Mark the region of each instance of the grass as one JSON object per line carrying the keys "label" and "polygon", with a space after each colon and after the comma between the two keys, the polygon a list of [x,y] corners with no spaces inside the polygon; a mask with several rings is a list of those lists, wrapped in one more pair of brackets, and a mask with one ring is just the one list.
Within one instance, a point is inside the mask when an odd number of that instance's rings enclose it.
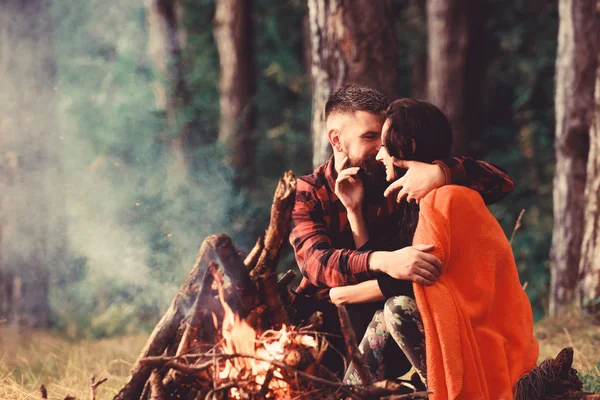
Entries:
{"label": "grass", "polygon": [[9,400],[40,399],[39,385],[45,384],[50,398],[62,399],[68,394],[82,400],[90,399],[89,388],[91,375],[95,374],[98,379],[107,377],[108,381],[97,389],[97,400],[111,399],[126,380],[131,366],[148,337],[142,335],[96,340],[70,341],[54,333],[42,332],[27,332],[23,333],[0,327],[0,399]]}
{"label": "grass", "polygon": [[[108,381],[98,388],[97,400],[111,399],[126,380],[131,365],[147,339],[145,335],[127,336],[108,339],[71,341],[55,333],[47,332],[28,332],[22,333],[0,326],[0,399],[12,400],[39,399],[39,385],[46,384],[50,398],[61,399],[68,394],[82,400],[90,399],[89,384],[92,373],[98,378],[108,377]],[[600,326],[591,324],[581,317],[572,315],[562,319],[547,318],[536,325],[535,332],[540,344],[540,361],[555,356],[563,347],[572,346],[575,350],[574,366],[580,373],[588,390],[600,392],[600,372],[598,362],[600,358]]]}

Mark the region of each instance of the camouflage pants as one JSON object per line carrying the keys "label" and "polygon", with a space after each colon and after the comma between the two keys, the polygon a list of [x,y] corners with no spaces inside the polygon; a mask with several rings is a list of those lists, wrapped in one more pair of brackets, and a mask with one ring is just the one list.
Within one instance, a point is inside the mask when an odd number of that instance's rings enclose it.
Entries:
{"label": "camouflage pants", "polygon": [[[424,331],[421,317],[414,299],[407,296],[397,296],[388,299],[385,304],[384,309],[376,312],[359,346],[359,350],[363,355],[363,359],[375,382],[384,379],[385,369],[385,362],[383,350],[390,336],[394,339],[418,373],[422,381],[426,386],[426,368]],[[345,374],[344,383],[351,384],[362,384],[354,365],[351,364]]]}

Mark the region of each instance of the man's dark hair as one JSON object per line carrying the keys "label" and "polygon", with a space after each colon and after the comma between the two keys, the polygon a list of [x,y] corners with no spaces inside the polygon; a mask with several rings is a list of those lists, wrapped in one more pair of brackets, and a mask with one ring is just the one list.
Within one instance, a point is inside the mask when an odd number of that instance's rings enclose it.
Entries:
{"label": "man's dark hair", "polygon": [[330,96],[325,106],[325,118],[334,113],[353,113],[359,111],[363,111],[375,114],[379,114],[383,115],[389,104],[389,102],[383,93],[369,87],[355,84],[351,84],[342,87]]}

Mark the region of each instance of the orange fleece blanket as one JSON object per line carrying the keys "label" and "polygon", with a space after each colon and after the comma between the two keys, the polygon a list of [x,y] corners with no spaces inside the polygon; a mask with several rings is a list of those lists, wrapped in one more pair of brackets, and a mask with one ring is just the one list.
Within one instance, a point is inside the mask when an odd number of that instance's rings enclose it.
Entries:
{"label": "orange fleece blanket", "polygon": [[433,391],[432,400],[459,399],[513,399],[512,390],[519,377],[535,365],[538,355],[538,343],[534,337],[531,305],[520,283],[511,247],[501,227],[485,205],[480,195],[473,190],[457,186],[445,186],[428,194],[420,203],[419,221],[412,244],[435,244],[434,254],[444,263],[443,271],[438,283],[428,287],[414,285],[416,300],[422,317],[425,330],[428,390]]}

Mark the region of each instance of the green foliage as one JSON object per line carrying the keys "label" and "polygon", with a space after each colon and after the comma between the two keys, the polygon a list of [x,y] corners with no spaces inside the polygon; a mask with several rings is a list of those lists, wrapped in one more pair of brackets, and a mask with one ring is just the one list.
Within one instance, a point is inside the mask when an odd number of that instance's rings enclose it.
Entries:
{"label": "green foliage", "polygon": [[579,377],[583,383],[583,390],[589,392],[596,393],[600,393],[600,360],[594,368],[584,374],[580,373]]}
{"label": "green foliage", "polygon": [[[139,0],[125,0],[118,3],[95,0],[54,0],[56,51],[59,68],[57,95],[64,147],[70,244],[73,256],[69,278],[55,281],[51,304],[56,325],[76,336],[104,336],[144,329],[160,314],[189,270],[201,240],[208,235],[221,232],[230,234],[243,249],[248,249],[267,224],[270,203],[277,179],[289,168],[299,175],[311,172],[310,141],[311,100],[310,77],[305,64],[304,22],[307,10],[305,1],[289,0],[278,2],[255,0],[253,13],[256,85],[257,129],[256,177],[252,188],[232,188],[232,173],[223,163],[224,150],[215,142],[218,132],[219,108],[218,84],[219,62],[212,31],[215,0],[183,1],[187,44],[182,56],[192,94],[191,104],[184,117],[194,121],[193,129],[204,143],[194,155],[195,170],[188,186],[174,186],[170,174],[169,132],[155,100],[154,83],[159,77],[147,56],[146,11]],[[547,266],[552,226],[551,185],[553,170],[553,86],[557,28],[556,4],[546,2],[486,0],[484,43],[484,113],[483,158],[505,168],[516,182],[516,192],[492,208],[509,237],[521,208],[528,209],[513,246],[522,281],[528,281],[528,292],[538,317],[543,313],[549,278]],[[412,84],[410,65],[425,54],[425,26],[415,8],[396,2],[399,68],[399,94],[408,95]],[[295,267],[288,247],[281,269]]]}
{"label": "green foliage", "polygon": [[547,307],[549,276],[548,263],[552,231],[552,179],[554,172],[554,137],[553,86],[558,27],[557,6],[554,2],[524,1],[507,3],[497,0],[487,0],[485,7],[487,17],[485,28],[485,71],[484,88],[485,132],[483,140],[485,144],[485,158],[506,169],[515,182],[515,191],[507,199],[492,207],[494,213],[501,223],[509,238],[521,209],[526,209],[522,225],[515,237],[513,248],[522,282],[528,282],[527,291],[533,306],[536,319],[540,318]]}
{"label": "green foliage", "polygon": [[255,42],[260,50],[256,55],[257,104],[258,110],[257,158],[258,172],[253,190],[232,187],[232,172],[223,164],[224,150],[215,142],[218,132],[219,108],[218,84],[219,64],[212,31],[213,1],[183,1],[188,42],[182,55],[192,96],[191,104],[182,117],[194,121],[194,134],[201,137],[203,144],[194,155],[192,180],[185,186],[173,184],[169,169],[172,162],[164,114],[155,104],[154,81],[162,79],[155,71],[147,54],[146,12],[141,1],[125,0],[117,5],[96,0],[54,0],[56,52],[59,68],[57,95],[64,147],[70,246],[74,256],[67,279],[54,281],[51,302],[55,325],[73,336],[103,336],[127,333],[149,328],[164,309],[192,266],[199,244],[208,235],[221,232],[231,235],[242,248],[248,249],[267,225],[270,202],[277,178],[288,168],[307,173],[310,167],[309,149],[310,87],[302,62],[302,34],[303,6],[299,1],[282,2],[275,7],[264,0],[255,5]]}

